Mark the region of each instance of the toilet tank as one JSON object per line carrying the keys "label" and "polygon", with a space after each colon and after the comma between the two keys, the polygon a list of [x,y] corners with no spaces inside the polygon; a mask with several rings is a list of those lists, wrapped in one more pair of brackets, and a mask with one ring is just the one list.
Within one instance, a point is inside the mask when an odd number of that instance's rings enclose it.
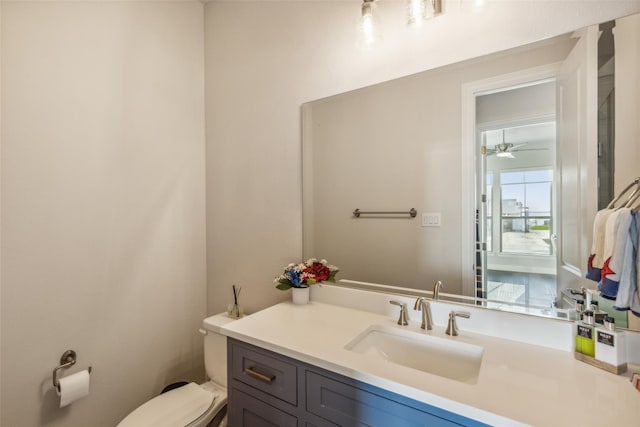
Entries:
{"label": "toilet tank", "polygon": [[235,320],[225,313],[221,313],[207,318],[203,320],[202,326],[206,333],[204,337],[204,361],[207,377],[220,385],[227,386],[227,356],[226,337],[220,333],[220,327]]}

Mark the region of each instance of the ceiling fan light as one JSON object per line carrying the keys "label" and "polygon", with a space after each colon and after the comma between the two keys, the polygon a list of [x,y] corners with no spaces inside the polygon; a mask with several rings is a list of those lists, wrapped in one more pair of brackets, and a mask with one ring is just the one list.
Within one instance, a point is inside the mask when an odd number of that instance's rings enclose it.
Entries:
{"label": "ceiling fan light", "polygon": [[497,152],[496,155],[497,157],[506,158],[515,158],[511,152],[507,151],[499,151],[501,152]]}

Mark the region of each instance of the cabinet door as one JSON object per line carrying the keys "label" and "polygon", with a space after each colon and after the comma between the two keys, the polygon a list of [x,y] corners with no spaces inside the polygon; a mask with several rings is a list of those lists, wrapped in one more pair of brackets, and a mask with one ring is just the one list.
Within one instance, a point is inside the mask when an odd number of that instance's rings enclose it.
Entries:
{"label": "cabinet door", "polygon": [[354,386],[337,381],[311,371],[306,371],[306,401],[307,411],[342,426],[400,427],[427,426],[433,427],[446,426],[457,426],[461,425],[449,420],[398,402],[381,395],[375,394]]}
{"label": "cabinet door", "polygon": [[297,418],[234,388],[231,392],[233,396],[231,403],[228,408],[229,426],[238,427],[297,427],[298,423]]}

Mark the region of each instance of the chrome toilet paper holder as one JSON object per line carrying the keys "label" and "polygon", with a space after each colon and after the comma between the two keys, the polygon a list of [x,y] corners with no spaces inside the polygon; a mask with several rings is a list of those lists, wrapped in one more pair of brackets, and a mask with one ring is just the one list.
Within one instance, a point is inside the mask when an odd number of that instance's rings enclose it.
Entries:
{"label": "chrome toilet paper holder", "polygon": [[[62,355],[60,359],[60,365],[53,369],[53,385],[58,391],[60,390],[59,375],[59,370],[69,368],[75,364],[77,359],[77,353],[73,350],[66,350]],[[90,365],[88,369],[89,375],[93,369]]]}

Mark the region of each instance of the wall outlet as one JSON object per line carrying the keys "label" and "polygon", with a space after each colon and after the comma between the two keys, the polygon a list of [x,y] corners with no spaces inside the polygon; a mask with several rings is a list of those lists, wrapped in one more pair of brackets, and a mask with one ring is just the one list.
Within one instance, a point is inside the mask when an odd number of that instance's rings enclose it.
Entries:
{"label": "wall outlet", "polygon": [[422,227],[440,227],[441,225],[441,213],[430,213],[426,212],[428,213],[422,213],[421,224]]}

